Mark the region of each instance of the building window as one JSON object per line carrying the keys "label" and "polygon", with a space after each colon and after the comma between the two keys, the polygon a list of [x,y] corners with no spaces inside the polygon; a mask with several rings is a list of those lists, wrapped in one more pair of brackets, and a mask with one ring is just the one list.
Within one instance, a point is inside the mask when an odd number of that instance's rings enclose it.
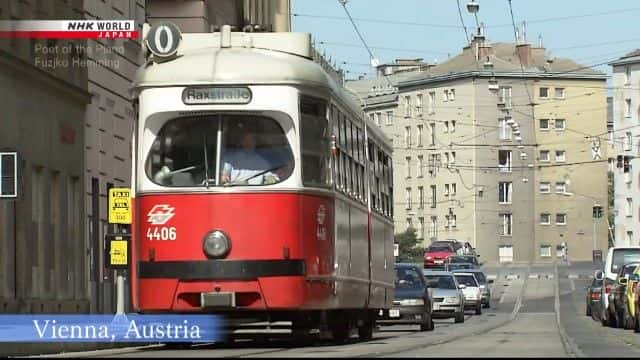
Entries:
{"label": "building window", "polygon": [[562,150],[556,150],[555,155],[556,155],[555,158],[556,162],[565,162],[566,160],[566,151]]}
{"label": "building window", "polygon": [[502,172],[511,172],[512,160],[511,155],[511,151],[509,150],[499,150],[498,155],[498,163],[499,171]]}
{"label": "building window", "polygon": [[436,238],[437,236],[437,218],[436,216],[432,216],[431,218],[430,227],[430,237],[432,238]]}
{"label": "building window", "polygon": [[377,112],[376,115],[376,124],[380,127],[382,124],[382,114],[381,112]]}
{"label": "building window", "polygon": [[417,177],[423,177],[423,155],[419,155],[418,157],[417,166]]}
{"label": "building window", "polygon": [[499,203],[502,204],[510,204],[512,200],[512,182],[500,182],[499,185]]}
{"label": "building window", "polygon": [[541,131],[545,131],[550,129],[549,123],[549,119],[539,119],[539,126]]}
{"label": "building window", "polygon": [[436,185],[431,185],[431,208],[436,208]]}
{"label": "building window", "polygon": [[423,239],[424,237],[424,228],[425,224],[424,223],[424,219],[423,217],[419,217],[418,220],[419,220],[418,237],[419,239]]}
{"label": "building window", "polygon": [[423,113],[423,95],[421,94],[417,94],[416,101],[417,114],[422,115]]}
{"label": "building window", "polygon": [[631,99],[625,99],[625,114],[624,116],[628,118],[631,117]]}
{"label": "building window", "polygon": [[631,71],[630,66],[626,66],[625,69],[625,85],[629,85],[631,80]]}
{"label": "building window", "polygon": [[512,128],[507,123],[508,118],[502,118],[504,119],[499,119],[499,139],[502,140],[511,140],[512,138]]}
{"label": "building window", "polygon": [[456,161],[456,152],[451,152],[451,161],[450,161],[453,165]]}
{"label": "building window", "polygon": [[568,216],[564,213],[557,213],[556,216],[556,225],[566,225],[567,217]]}
{"label": "building window", "polygon": [[512,88],[510,87],[500,87],[499,96],[499,103],[504,105],[504,107],[509,108],[511,107],[512,103],[511,104],[512,94]]}
{"label": "building window", "polygon": [[449,196],[449,184],[445,184],[444,187],[444,196]]}
{"label": "building window", "polygon": [[547,150],[540,150],[540,161],[542,162],[546,162],[550,161],[550,152]]}
{"label": "building window", "polygon": [[413,228],[412,218],[406,218],[407,228],[407,229],[412,228]]}
{"label": "building window", "polygon": [[565,97],[565,88],[555,88],[555,98],[558,99],[564,99]]}
{"label": "building window", "polygon": [[452,183],[451,186],[451,196],[455,196],[457,192],[457,185],[456,183]]}
{"label": "building window", "polygon": [[548,87],[540,87],[539,90],[539,97],[542,98],[548,98]]}
{"label": "building window", "polygon": [[555,187],[555,192],[561,194],[567,193],[566,192],[566,183],[564,182],[556,182]]}
{"label": "building window", "polygon": [[411,115],[411,97],[409,96],[405,96],[405,117],[410,117]]}
{"label": "building window", "polygon": [[540,257],[551,257],[551,246],[549,245],[541,245],[540,248]]}
{"label": "building window", "polygon": [[444,154],[445,157],[443,158],[445,159],[444,162],[444,166],[445,168],[449,168],[449,154],[450,153],[446,152]]}
{"label": "building window", "polygon": [[375,116],[377,114],[373,113],[371,113],[369,114],[371,122],[374,123],[379,126],[381,124],[378,124],[378,123]]}
{"label": "building window", "polygon": [[411,178],[411,170],[410,172],[411,166],[411,157],[406,157],[406,170],[407,168],[406,178]]}
{"label": "building window", "polygon": [[409,210],[412,208],[412,197],[411,190],[413,190],[409,187],[405,189],[406,201],[406,209]]}
{"label": "building window", "polygon": [[632,148],[632,133],[630,132],[626,132],[625,135],[625,139],[624,146],[625,146],[624,150],[626,151],[630,151]]}
{"label": "building window", "polygon": [[457,121],[453,120],[452,119],[451,124],[450,132],[453,133],[455,132],[456,122]]}
{"label": "building window", "polygon": [[444,121],[444,131],[442,132],[447,133],[449,132],[449,123],[448,121]]}
{"label": "building window", "polygon": [[455,99],[455,89],[450,89],[449,94],[449,99],[450,101],[454,101]]}
{"label": "building window", "polygon": [[632,215],[632,211],[633,207],[632,198],[626,198],[626,215],[627,217],[631,217]]}
{"label": "building window", "polygon": [[443,93],[443,101],[446,102],[449,100],[449,90],[444,90]]}
{"label": "building window", "polygon": [[430,139],[430,144],[428,145],[434,146],[435,144],[435,123],[430,123],[429,125],[430,135],[429,133]]}
{"label": "building window", "polygon": [[565,121],[564,119],[555,119],[555,130],[565,130],[565,125],[566,127]]}
{"label": "building window", "polygon": [[393,124],[393,112],[391,111],[387,111],[386,114],[386,121],[387,125],[389,125]]}
{"label": "building window", "polygon": [[550,183],[548,182],[540,182],[540,184],[539,189],[540,193],[550,193]]}
{"label": "building window", "polygon": [[428,110],[429,114],[433,114],[434,112],[434,108],[436,92],[429,92],[428,97]]}
{"label": "building window", "polygon": [[548,213],[541,213],[540,216],[540,224],[543,225],[549,225],[550,223],[550,216],[552,216]]}
{"label": "building window", "polygon": [[501,213],[503,214],[499,214],[499,222],[500,220],[499,226],[500,224],[499,234],[503,236],[511,236],[512,234],[512,214],[508,213]]}
{"label": "building window", "polygon": [[455,214],[451,214],[453,215],[450,215],[450,226],[455,228],[457,225],[457,216]]}
{"label": "building window", "polygon": [[422,147],[423,145],[423,125],[417,125],[417,146]]}
{"label": "building window", "polygon": [[418,208],[421,209],[425,208],[424,207],[424,190],[423,186],[419,186],[418,189],[419,200],[419,204]]}
{"label": "building window", "polygon": [[404,138],[405,142],[405,146],[406,148],[410,148],[411,146],[411,128],[412,127],[408,126],[406,127],[405,128],[405,134]]}

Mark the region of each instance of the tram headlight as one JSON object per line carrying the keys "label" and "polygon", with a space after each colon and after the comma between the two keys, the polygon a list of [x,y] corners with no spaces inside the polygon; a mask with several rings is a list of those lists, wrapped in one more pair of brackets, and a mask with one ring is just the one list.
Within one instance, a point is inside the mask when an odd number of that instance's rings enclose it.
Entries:
{"label": "tram headlight", "polygon": [[229,253],[231,245],[230,240],[223,232],[219,230],[214,231],[210,232],[205,236],[203,243],[203,250],[208,257],[215,258],[220,258],[224,257]]}

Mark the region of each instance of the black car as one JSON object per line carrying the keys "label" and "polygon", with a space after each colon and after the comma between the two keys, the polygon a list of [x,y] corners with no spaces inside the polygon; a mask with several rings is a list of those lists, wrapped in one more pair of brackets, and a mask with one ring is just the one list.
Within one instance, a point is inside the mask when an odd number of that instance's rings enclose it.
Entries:
{"label": "black car", "polygon": [[434,324],[432,316],[432,299],[428,290],[427,283],[424,277],[422,268],[414,264],[409,264],[399,263],[394,266],[396,275],[395,284],[395,294],[392,309],[381,311],[377,320],[380,325],[399,324],[420,324],[420,331],[429,331],[434,329]]}
{"label": "black car", "polygon": [[594,277],[592,281],[591,285],[587,286],[586,299],[586,316],[599,316],[601,309],[600,310],[601,303],[600,299],[601,295],[601,290],[603,282],[602,278],[599,279]]}

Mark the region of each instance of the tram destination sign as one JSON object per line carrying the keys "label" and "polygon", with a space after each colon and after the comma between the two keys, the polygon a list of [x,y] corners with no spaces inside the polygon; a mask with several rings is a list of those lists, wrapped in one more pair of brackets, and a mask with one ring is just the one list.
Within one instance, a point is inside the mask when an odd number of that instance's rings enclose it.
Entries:
{"label": "tram destination sign", "polygon": [[183,102],[188,105],[213,104],[246,104],[250,102],[252,97],[250,89],[245,87],[192,87],[184,89],[182,96]]}

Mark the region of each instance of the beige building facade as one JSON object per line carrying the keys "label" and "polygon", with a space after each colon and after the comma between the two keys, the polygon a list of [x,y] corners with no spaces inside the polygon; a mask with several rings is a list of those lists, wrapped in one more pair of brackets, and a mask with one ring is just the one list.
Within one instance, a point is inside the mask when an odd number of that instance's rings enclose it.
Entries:
{"label": "beige building facade", "polygon": [[[397,234],[410,226],[415,228],[425,248],[434,239],[454,239],[472,244],[484,260],[492,262],[513,262],[557,259],[557,245],[565,245],[570,260],[591,260],[593,249],[606,250],[607,230],[603,224],[592,222],[591,213],[595,200],[606,205],[607,187],[606,153],[601,155],[605,162],[591,162],[591,143],[583,134],[606,133],[605,75],[585,68],[568,59],[549,60],[542,49],[523,43],[488,43],[479,35],[461,53],[436,66],[420,67],[418,71],[395,73],[373,79],[348,82],[347,86],[362,98],[365,110],[394,143],[394,216]],[[386,92],[394,94],[396,103],[383,108],[371,106],[381,97],[389,97],[384,90],[390,83],[394,86]],[[564,120],[564,129],[540,129],[540,120],[548,120],[544,123],[554,127],[554,119]],[[550,193],[540,193],[541,182],[550,184]],[[553,94],[543,99],[539,97],[542,87]],[[550,153],[548,160],[540,159],[541,150]],[[553,96],[556,89],[562,89],[562,97]],[[540,222],[550,217],[549,224]]]}

